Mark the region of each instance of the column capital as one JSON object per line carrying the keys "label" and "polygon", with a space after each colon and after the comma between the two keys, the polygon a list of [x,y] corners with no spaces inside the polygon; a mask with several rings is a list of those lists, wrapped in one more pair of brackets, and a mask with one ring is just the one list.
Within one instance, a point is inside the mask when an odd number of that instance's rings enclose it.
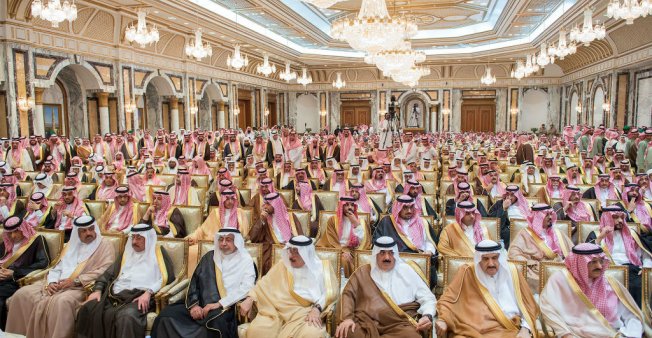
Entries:
{"label": "column capital", "polygon": [[108,99],[109,93],[107,92],[97,92],[96,94],[98,98],[98,107],[108,107]]}
{"label": "column capital", "polygon": [[35,104],[38,105],[42,105],[43,103],[43,96],[45,88],[34,87],[34,96]]}
{"label": "column capital", "polygon": [[178,110],[178,106],[179,100],[176,96],[171,96],[169,99],[169,105],[171,110],[176,109]]}

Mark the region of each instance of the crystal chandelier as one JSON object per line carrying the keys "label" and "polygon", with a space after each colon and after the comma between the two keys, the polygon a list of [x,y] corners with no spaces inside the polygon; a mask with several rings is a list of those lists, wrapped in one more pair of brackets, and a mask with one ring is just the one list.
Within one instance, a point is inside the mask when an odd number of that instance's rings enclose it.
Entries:
{"label": "crystal chandelier", "polygon": [[265,107],[264,112],[264,116],[266,117],[270,115],[270,112],[269,107]]}
{"label": "crystal chandelier", "polygon": [[343,0],[302,0],[302,1],[313,5],[319,8],[325,9],[330,7],[339,2]]}
{"label": "crystal chandelier", "polygon": [[394,81],[401,83],[410,87],[414,87],[414,86],[418,85],[419,79],[424,76],[430,75],[431,71],[429,67],[412,67],[401,72],[394,74],[391,76]]}
{"label": "crystal chandelier", "polygon": [[141,48],[144,48],[145,46],[159,41],[159,33],[156,26],[148,27],[146,21],[146,12],[142,10],[138,10],[137,15],[138,17],[137,26],[130,25],[126,30],[125,36],[126,40],[130,43],[135,42],[139,44]]}
{"label": "crystal chandelier", "polygon": [[334,38],[338,40],[345,41],[354,49],[374,54],[384,50],[390,50],[400,46],[403,41],[412,38],[417,32],[418,28],[415,22],[404,17],[396,19],[390,17],[384,0],[362,0],[361,7],[357,17],[351,17],[339,19],[333,23],[331,31]]}
{"label": "crystal chandelier", "polygon": [[[542,43],[540,47],[540,53],[538,54],[536,58],[536,62],[540,67],[544,67],[550,64],[554,63],[555,57],[553,53],[549,53],[549,51],[548,47],[546,43]],[[554,51],[553,47],[550,51]]]}
{"label": "crystal chandelier", "polygon": [[637,1],[639,0],[623,0],[623,3],[619,0],[612,0],[609,4],[607,10],[607,17],[618,20],[622,19],[625,20],[627,25],[633,24],[634,19],[652,14],[652,4],[647,0]]}
{"label": "crystal chandelier", "polygon": [[562,28],[559,34],[559,40],[557,46],[554,48],[555,56],[562,60],[567,56],[574,54],[577,50],[577,45],[572,41],[569,45],[567,42],[566,30]]}
{"label": "crystal chandelier", "polygon": [[525,73],[525,68],[524,64],[522,60],[518,60],[514,68],[511,72],[511,77],[520,80],[526,76]]}
{"label": "crystal chandelier", "polygon": [[291,70],[290,66],[290,62],[286,62],[285,65],[285,70],[281,71],[279,75],[281,79],[287,81],[285,82],[289,82],[297,78],[297,73]]}
{"label": "crystal chandelier", "polygon": [[203,29],[199,28],[195,30],[195,36],[194,41],[188,43],[185,47],[185,52],[187,56],[197,58],[195,59],[200,60],[208,56],[208,57],[212,56],[212,47],[208,42],[204,44],[202,41],[202,30]]}
{"label": "crystal chandelier", "polygon": [[385,76],[389,76],[401,72],[405,69],[409,69],[413,67],[418,63],[424,62],[426,59],[425,53],[412,50],[410,44],[406,42],[406,45],[402,48],[390,50],[382,51],[370,57],[377,67],[382,71]]}
{"label": "crystal chandelier", "polygon": [[19,97],[17,101],[17,104],[18,110],[23,111],[27,111],[34,108],[35,106],[35,99],[32,97]]}
{"label": "crystal chandelier", "polygon": [[524,71],[525,71],[525,75],[526,77],[531,75],[534,73],[538,72],[540,69],[539,65],[536,63],[535,56],[533,55],[527,55],[526,60]]}
{"label": "crystal chandelier", "polygon": [[240,111],[239,106],[236,105],[233,110],[233,112],[234,116],[238,116],[240,113]]}
{"label": "crystal chandelier", "polygon": [[602,24],[601,26],[599,23],[594,26],[592,17],[593,11],[587,8],[584,12],[584,18],[582,28],[576,26],[571,30],[570,35],[570,39],[573,41],[584,44],[584,46],[589,46],[591,42],[595,40],[599,40],[603,39],[606,35],[606,27]]}
{"label": "crystal chandelier", "polygon": [[242,57],[240,50],[240,45],[236,44],[234,48],[234,52],[233,54],[228,56],[227,59],[227,66],[236,70],[240,70],[243,66],[244,67],[248,66],[249,62],[248,56]]}
{"label": "crystal chandelier", "polygon": [[336,81],[333,81],[332,86],[338,90],[346,86],[346,82],[342,80],[341,76],[341,72],[337,72],[337,76]]}
{"label": "crystal chandelier", "polygon": [[65,20],[74,21],[77,17],[77,8],[73,0],[72,5],[68,0],[64,0],[62,5],[61,0],[43,0],[48,2],[44,5],[41,0],[33,0],[31,7],[31,12],[33,16],[46,21],[51,21],[52,27],[57,28],[59,24]]}
{"label": "crystal chandelier", "polygon": [[304,86],[304,87],[311,83],[312,83],[312,78],[311,76],[307,74],[307,70],[304,66],[304,68],[302,68],[302,76],[298,78],[297,79],[297,83],[298,83]]}
{"label": "crystal chandelier", "polygon": [[496,83],[496,78],[491,72],[491,68],[487,66],[486,69],[485,74],[481,77],[480,82],[485,85],[491,85],[495,83]]}
{"label": "crystal chandelier", "polygon": [[602,107],[603,111],[608,112],[606,111],[610,111],[611,107],[609,100],[606,100],[602,105]]}
{"label": "crystal chandelier", "polygon": [[267,77],[271,74],[276,72],[276,66],[272,64],[269,63],[269,58],[267,53],[263,53],[263,63],[258,65],[256,69],[257,73],[262,74],[266,77]]}

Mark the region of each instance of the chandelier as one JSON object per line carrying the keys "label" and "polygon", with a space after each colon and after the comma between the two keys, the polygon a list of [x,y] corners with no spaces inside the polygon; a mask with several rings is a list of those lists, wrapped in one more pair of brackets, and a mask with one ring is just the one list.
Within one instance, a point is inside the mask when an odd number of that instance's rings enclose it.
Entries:
{"label": "chandelier", "polygon": [[269,107],[265,107],[264,112],[264,116],[266,117],[270,115],[270,112]]}
{"label": "chandelier", "polygon": [[267,53],[263,53],[263,63],[258,65],[256,69],[257,73],[262,74],[266,77],[267,77],[271,74],[276,72],[276,66],[272,64],[269,63],[269,58]]}
{"label": "chandelier", "polygon": [[19,111],[27,111],[34,108],[35,106],[35,99],[32,97],[19,97],[17,101],[17,106]]}
{"label": "chandelier", "polygon": [[204,44],[202,41],[202,30],[203,29],[199,28],[194,31],[195,35],[194,41],[188,43],[185,47],[185,52],[187,56],[197,58],[195,59],[200,60],[208,56],[208,57],[212,56],[212,47],[208,42]]}
{"label": "chandelier", "polygon": [[289,82],[297,78],[297,73],[291,70],[290,66],[290,62],[286,62],[285,65],[285,70],[281,71],[279,77],[287,82]]}
{"label": "chandelier", "polygon": [[139,44],[141,48],[144,48],[145,46],[159,41],[159,33],[156,26],[148,27],[146,23],[146,12],[142,10],[138,10],[137,15],[138,17],[137,26],[130,25],[126,30],[125,36],[126,40],[130,43],[135,42]]}
{"label": "chandelier", "polygon": [[522,60],[518,60],[514,68],[511,72],[511,77],[520,80],[526,76],[525,73],[525,68],[524,64]]}
{"label": "chandelier", "polygon": [[546,43],[542,43],[540,47],[540,52],[536,58],[536,62],[540,67],[544,67],[550,64],[554,63],[555,59],[554,53],[554,48],[548,49],[548,47]]}
{"label": "chandelier", "polygon": [[526,77],[531,75],[534,73],[538,72],[540,69],[539,65],[536,63],[535,56],[533,55],[527,55],[526,60],[524,71],[525,71],[525,75]]}
{"label": "chandelier", "polygon": [[332,86],[338,90],[346,86],[346,82],[342,80],[341,76],[341,72],[337,72],[337,76],[336,81],[333,81]]}
{"label": "chandelier", "polygon": [[233,112],[234,116],[238,116],[240,113],[240,111],[239,106],[236,105],[233,110]]}
{"label": "chandelier", "polygon": [[401,72],[405,69],[409,69],[413,67],[418,63],[424,62],[426,59],[425,53],[418,51],[412,50],[410,44],[408,43],[402,48],[382,51],[370,57],[377,67],[383,72],[384,76],[391,76],[394,74]]}
{"label": "chandelier", "polygon": [[361,7],[357,17],[351,17],[339,19],[333,23],[331,31],[334,38],[338,40],[345,41],[354,49],[367,52],[373,54],[385,50],[390,50],[400,46],[403,41],[409,39],[417,33],[418,28],[415,22],[404,17],[396,19],[390,17],[384,0],[362,0]]}
{"label": "chandelier", "polygon": [[612,0],[609,4],[607,10],[607,17],[619,20],[621,19],[625,20],[627,25],[633,24],[634,19],[641,17],[645,17],[650,14],[652,14],[652,4],[647,0],[637,1],[639,0],[623,0],[622,5],[620,0]]}
{"label": "chandelier", "polygon": [[228,56],[227,59],[227,66],[236,70],[240,70],[243,66],[244,67],[248,66],[249,62],[248,56],[242,57],[240,50],[240,45],[236,44],[234,48],[234,52],[233,54]]}
{"label": "chandelier", "polygon": [[571,30],[570,35],[570,39],[573,41],[584,44],[584,46],[589,46],[591,42],[595,40],[599,40],[603,39],[606,35],[606,28],[603,23],[601,26],[599,23],[594,26],[592,17],[593,11],[587,8],[584,12],[584,18],[582,28],[576,26]]}
{"label": "chandelier", "polygon": [[312,83],[312,78],[311,76],[307,74],[307,70],[304,66],[304,68],[302,68],[302,76],[298,78],[297,79],[297,83],[298,83],[304,86],[304,87],[311,83]]}
{"label": "chandelier", "polygon": [[491,72],[491,68],[487,66],[486,69],[485,74],[481,77],[480,82],[485,85],[491,85],[495,83],[496,83],[496,78]]}
{"label": "chandelier", "polygon": [[562,28],[559,34],[559,39],[558,43],[556,47],[554,47],[554,52],[555,56],[559,58],[560,60],[564,60],[566,56],[574,54],[577,50],[577,45],[572,41],[569,45],[567,42],[566,30]]}
{"label": "chandelier", "polygon": [[48,2],[44,6],[41,0],[33,0],[31,7],[31,12],[33,16],[46,21],[51,21],[52,27],[57,28],[59,24],[65,20],[74,21],[77,17],[77,8],[73,0],[72,5],[68,0],[64,0],[62,5],[60,0],[44,0]]}
{"label": "chandelier", "polygon": [[603,111],[608,112],[606,111],[610,111],[611,107],[609,100],[606,100],[602,105],[602,107]]}
{"label": "chandelier", "polygon": [[402,71],[391,76],[394,81],[401,83],[407,86],[412,87],[418,85],[419,79],[424,76],[430,75],[431,71],[429,67],[412,67]]}
{"label": "chandelier", "polygon": [[325,9],[330,7],[339,2],[343,0],[302,0],[302,1],[313,5],[319,8]]}

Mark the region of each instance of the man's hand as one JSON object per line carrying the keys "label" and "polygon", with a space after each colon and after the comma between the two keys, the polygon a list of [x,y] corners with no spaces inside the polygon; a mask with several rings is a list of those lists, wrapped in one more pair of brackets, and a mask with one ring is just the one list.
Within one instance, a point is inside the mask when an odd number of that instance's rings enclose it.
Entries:
{"label": "man's hand", "polygon": [[321,327],[322,324],[320,316],[320,312],[318,308],[313,307],[308,314],[305,319],[305,320],[308,324],[309,325],[317,327]]}
{"label": "man's hand", "polygon": [[188,237],[188,239],[189,245],[193,245],[197,244],[198,240],[194,237]]}
{"label": "man's hand", "polygon": [[145,314],[150,311],[149,310],[149,305],[151,297],[151,295],[149,291],[145,291],[142,295],[136,298],[133,302],[137,302],[138,310],[139,310],[144,314]]}
{"label": "man's hand", "polygon": [[349,330],[353,333],[355,330],[356,326],[353,320],[351,319],[347,319],[343,321],[337,326],[335,337],[338,338],[347,338]]}
{"label": "man's hand", "polygon": [[48,284],[47,288],[46,286],[46,292],[49,294],[47,295],[52,295],[58,291],[59,290],[59,286],[58,283],[53,283],[55,282]]}
{"label": "man's hand", "polygon": [[445,321],[441,320],[437,320],[435,324],[435,328],[436,334],[438,337],[443,337],[446,335],[447,329],[447,325]]}
{"label": "man's hand", "polygon": [[608,235],[614,231],[614,228],[611,226],[606,226],[601,229],[599,234],[597,237],[596,241],[599,242],[600,242]]}
{"label": "man's hand", "polygon": [[267,212],[263,210],[260,215],[261,215],[261,220],[262,218],[265,222],[266,220],[269,215]]}
{"label": "man's hand", "polygon": [[416,329],[418,331],[425,331],[431,328],[432,327],[432,323],[429,317],[425,316],[424,316],[422,317],[421,317],[417,324]]}
{"label": "man's hand", "polygon": [[342,253],[342,259],[345,261],[352,261],[353,259],[353,258],[350,252],[345,251],[343,252]]}
{"label": "man's hand", "polygon": [[146,213],[148,216],[154,214],[156,210],[156,208],[152,205],[150,205],[147,210]]}
{"label": "man's hand", "polygon": [[527,328],[523,327],[522,327],[516,337],[519,338],[531,338],[532,336],[530,332]]}
{"label": "man's hand", "polygon": [[197,321],[200,320],[202,320],[204,317],[203,312],[201,307],[197,305],[194,305],[190,310],[190,314],[193,319]]}
{"label": "man's hand", "polygon": [[74,286],[74,282],[72,279],[68,278],[60,281],[59,280],[58,286],[58,290],[64,290],[70,288]]}
{"label": "man's hand", "polygon": [[512,203],[511,200],[512,199],[506,198],[504,199],[503,200],[503,209],[506,210],[510,207]]}
{"label": "man's hand", "polygon": [[202,310],[203,316],[206,317],[210,311],[221,308],[223,306],[218,302],[214,303],[211,303],[206,305]]}
{"label": "man's hand", "polygon": [[97,290],[97,291],[92,292],[88,297],[84,304],[91,301],[96,300],[94,301],[99,301],[101,297],[101,291]]}
{"label": "man's hand", "polygon": [[254,301],[251,297],[247,297],[240,305],[240,314],[243,316],[248,316],[253,306]]}

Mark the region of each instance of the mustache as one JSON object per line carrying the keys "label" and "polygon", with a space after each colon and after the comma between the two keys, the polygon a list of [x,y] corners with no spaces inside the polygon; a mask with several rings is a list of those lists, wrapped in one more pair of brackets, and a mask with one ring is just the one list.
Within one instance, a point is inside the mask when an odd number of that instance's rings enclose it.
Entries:
{"label": "mustache", "polygon": [[391,263],[391,260],[387,259],[385,259],[381,262],[386,263]]}

